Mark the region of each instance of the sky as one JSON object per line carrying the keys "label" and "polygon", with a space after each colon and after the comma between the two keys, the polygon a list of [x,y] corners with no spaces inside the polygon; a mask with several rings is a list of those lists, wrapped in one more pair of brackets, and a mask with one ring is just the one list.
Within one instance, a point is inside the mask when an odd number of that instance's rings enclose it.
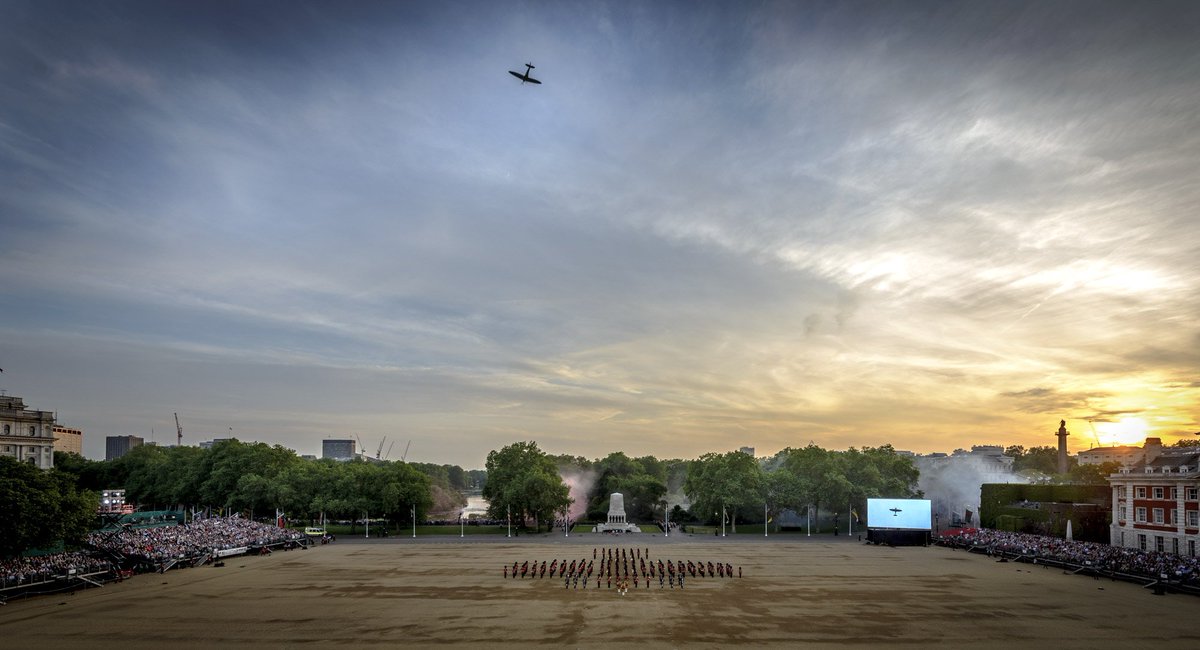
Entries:
{"label": "sky", "polygon": [[[985,444],[1055,445],[1059,420],[1067,420],[1071,451],[1159,436],[1168,444],[1200,431],[1200,261],[1200,2],[978,2],[54,2],[8,0],[0,37],[0,389],[84,432],[84,455],[102,459],[105,435],[132,435],[173,445],[177,412],[188,444],[231,435],[319,455],[322,438],[358,438],[371,455],[481,468],[489,450],[531,439],[547,452],[597,458],[613,452],[682,459],[751,445],[759,456],[812,443],[831,449],[884,445],[921,453]],[[507,73],[529,62],[542,85],[523,84]]]}

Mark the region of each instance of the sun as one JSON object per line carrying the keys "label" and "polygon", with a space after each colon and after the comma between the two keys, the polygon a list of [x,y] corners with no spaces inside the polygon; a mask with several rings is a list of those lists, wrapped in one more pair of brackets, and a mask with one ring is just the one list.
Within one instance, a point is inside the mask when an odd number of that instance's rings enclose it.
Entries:
{"label": "sun", "polygon": [[1101,443],[1105,445],[1135,445],[1143,443],[1149,428],[1145,420],[1139,417],[1124,417],[1116,422],[1103,422],[1094,424]]}

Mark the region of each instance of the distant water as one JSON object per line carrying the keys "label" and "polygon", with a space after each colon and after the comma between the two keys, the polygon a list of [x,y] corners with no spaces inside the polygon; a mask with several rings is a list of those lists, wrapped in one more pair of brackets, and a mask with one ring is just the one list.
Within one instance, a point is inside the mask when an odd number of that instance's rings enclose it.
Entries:
{"label": "distant water", "polygon": [[467,496],[467,505],[463,512],[467,518],[476,517],[486,517],[489,502],[481,496]]}

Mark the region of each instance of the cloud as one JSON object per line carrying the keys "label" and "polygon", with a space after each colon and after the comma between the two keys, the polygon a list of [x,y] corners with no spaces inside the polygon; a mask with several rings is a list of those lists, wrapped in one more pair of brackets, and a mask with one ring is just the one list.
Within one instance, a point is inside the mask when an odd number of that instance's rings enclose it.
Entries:
{"label": "cloud", "polygon": [[[602,456],[613,450],[683,457],[750,444],[765,450],[814,440],[833,447],[891,442],[920,451],[1043,435],[1047,419],[1140,410],[1182,431],[1194,414],[1197,287],[1194,162],[1200,145],[1192,7],[1022,6],[913,9],[840,4],[670,7],[551,7],[362,5],[348,11],[267,3],[227,13],[203,7],[86,7],[75,16],[22,6],[0,32],[0,227],[12,253],[0,259],[5,303],[26,306],[0,315],[0,328],[49,352],[57,339],[77,356],[52,355],[81,376],[95,376],[88,362],[116,369],[128,391],[112,412],[88,384],[29,379],[60,411],[106,432],[137,431],[129,400],[200,406],[237,398],[237,417],[262,424],[262,437],[313,446],[321,433],[411,428],[440,459],[539,435],[556,452]],[[545,85],[515,85],[505,71],[532,59]],[[166,386],[136,379],[159,363],[177,378]],[[346,423],[310,403],[317,392],[332,413],[355,413]],[[225,380],[221,363],[256,381]]]}

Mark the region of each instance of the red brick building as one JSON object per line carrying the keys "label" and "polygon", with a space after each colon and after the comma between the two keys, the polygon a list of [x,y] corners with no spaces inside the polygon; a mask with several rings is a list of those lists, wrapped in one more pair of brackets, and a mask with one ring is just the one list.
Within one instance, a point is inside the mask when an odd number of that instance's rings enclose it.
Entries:
{"label": "red brick building", "polygon": [[1160,454],[1123,468],[1108,478],[1113,491],[1113,510],[1110,544],[1117,546],[1194,556],[1200,551],[1200,450],[1166,448]]}

